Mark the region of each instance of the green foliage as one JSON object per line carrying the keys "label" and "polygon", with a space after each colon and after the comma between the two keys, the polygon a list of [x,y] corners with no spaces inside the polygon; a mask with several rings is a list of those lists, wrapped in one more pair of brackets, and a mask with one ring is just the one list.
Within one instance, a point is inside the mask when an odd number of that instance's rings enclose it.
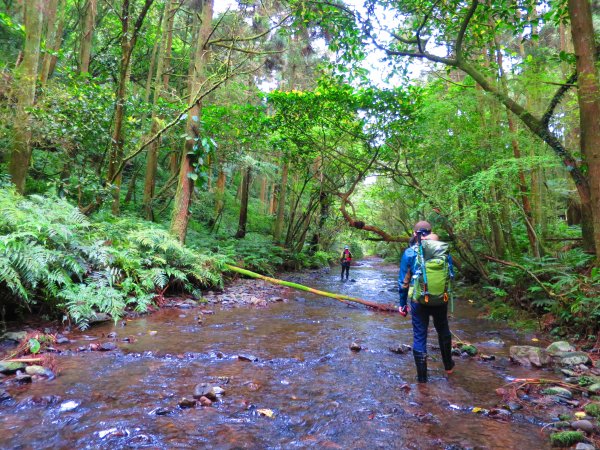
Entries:
{"label": "green foliage", "polygon": [[600,418],[600,404],[596,403],[589,403],[589,404],[585,406],[584,410],[588,415],[593,417]]}
{"label": "green foliage", "polygon": [[109,313],[116,321],[129,306],[143,313],[157,296],[161,298],[167,290],[193,292],[200,287],[220,284],[223,258],[215,258],[183,246],[164,230],[155,225],[136,219],[125,219],[91,222],[65,200],[52,197],[32,196],[24,198],[9,189],[0,189],[0,291],[9,292],[18,305],[30,307],[41,301],[66,312],[77,325],[84,328],[96,313]]}
{"label": "green foliage", "polygon": [[562,432],[554,433],[550,435],[550,439],[553,446],[560,447],[568,447],[573,445],[584,440],[585,437],[583,433],[579,431],[566,431]]}

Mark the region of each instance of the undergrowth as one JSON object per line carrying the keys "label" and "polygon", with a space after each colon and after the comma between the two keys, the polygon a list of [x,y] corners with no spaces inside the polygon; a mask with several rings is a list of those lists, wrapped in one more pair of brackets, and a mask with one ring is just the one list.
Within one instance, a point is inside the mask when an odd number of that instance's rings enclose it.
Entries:
{"label": "undergrowth", "polygon": [[11,189],[0,189],[0,306],[16,311],[24,309],[31,310],[46,306],[63,314],[83,329],[96,313],[108,313],[117,321],[128,307],[143,312],[155,301],[160,302],[168,290],[191,293],[202,287],[220,285],[222,268],[226,259],[212,254],[204,254],[183,246],[166,231],[154,224],[135,218],[110,219],[105,217],[93,222],[63,199],[39,196],[21,197]]}
{"label": "undergrowth", "polygon": [[[516,261],[522,268],[491,264],[490,277],[494,282],[494,286],[486,286],[494,300],[488,304],[490,318],[498,320],[513,321],[517,320],[517,310],[522,310],[533,317],[537,317],[542,328],[552,329],[554,335],[571,335],[577,339],[596,335],[600,330],[600,268],[591,266],[594,257],[576,248],[538,259],[524,258]],[[535,280],[532,275],[536,276],[539,281]]]}

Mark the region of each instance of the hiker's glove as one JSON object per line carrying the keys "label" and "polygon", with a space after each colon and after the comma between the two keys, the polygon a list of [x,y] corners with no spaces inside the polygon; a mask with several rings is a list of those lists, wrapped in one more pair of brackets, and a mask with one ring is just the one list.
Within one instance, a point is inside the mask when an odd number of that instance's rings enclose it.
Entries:
{"label": "hiker's glove", "polygon": [[406,317],[408,313],[408,305],[404,305],[399,307],[399,313],[404,317]]}

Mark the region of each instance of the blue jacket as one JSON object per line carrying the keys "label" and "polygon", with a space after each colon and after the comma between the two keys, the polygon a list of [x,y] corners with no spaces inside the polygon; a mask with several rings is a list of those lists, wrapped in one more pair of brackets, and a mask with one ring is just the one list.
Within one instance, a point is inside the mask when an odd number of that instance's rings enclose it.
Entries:
{"label": "blue jacket", "polygon": [[[408,298],[409,287],[414,283],[414,279],[412,276],[416,271],[418,263],[417,260],[418,249],[417,245],[413,245],[405,250],[401,259],[398,279],[399,289],[399,306],[406,306]],[[450,254],[448,254],[448,263],[449,275],[453,280],[454,276],[452,258]]]}

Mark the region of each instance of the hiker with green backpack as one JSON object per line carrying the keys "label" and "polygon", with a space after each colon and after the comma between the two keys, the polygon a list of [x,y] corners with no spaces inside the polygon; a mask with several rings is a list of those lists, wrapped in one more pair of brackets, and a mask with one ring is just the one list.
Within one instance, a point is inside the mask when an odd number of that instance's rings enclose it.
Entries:
{"label": "hiker with green backpack", "polygon": [[436,235],[432,234],[431,225],[425,221],[421,221],[415,224],[413,236],[409,246],[403,254],[400,265],[399,280],[399,311],[402,316],[406,317],[409,311],[408,300],[410,296],[410,308],[413,330],[413,353],[417,371],[417,382],[424,383],[428,381],[427,370],[427,333],[429,325],[429,316],[433,317],[434,326],[437,332],[444,368],[448,374],[452,373],[454,365],[451,353],[452,349],[451,334],[448,322],[448,308],[450,284],[454,276],[452,259],[448,251],[448,244],[438,240]]}

